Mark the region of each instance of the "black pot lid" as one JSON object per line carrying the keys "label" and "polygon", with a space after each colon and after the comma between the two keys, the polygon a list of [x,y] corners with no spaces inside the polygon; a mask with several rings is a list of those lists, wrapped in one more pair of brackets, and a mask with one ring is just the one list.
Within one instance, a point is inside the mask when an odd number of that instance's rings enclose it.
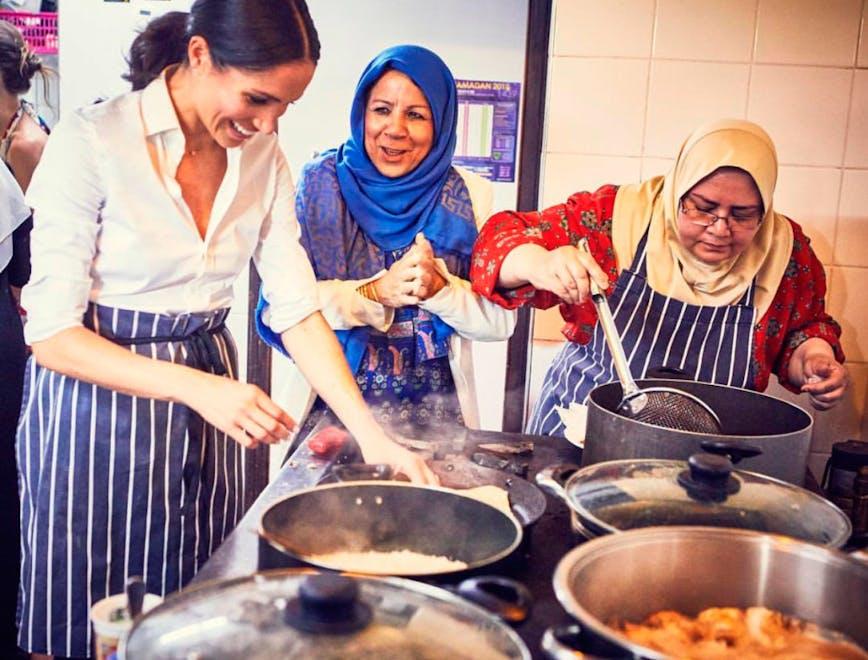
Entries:
{"label": "black pot lid", "polygon": [[150,658],[189,660],[212,658],[245,660],[377,658],[468,659],[502,660],[531,658],[522,641],[511,628],[484,610],[442,589],[404,579],[349,576],[303,570],[272,571],[232,580],[208,583],[176,594],[137,620],[121,646],[121,657],[131,660]]}
{"label": "black pot lid", "polygon": [[631,529],[655,526],[690,525],[747,529],[783,535],[832,547],[841,547],[851,534],[852,528],[849,518],[829,501],[802,488],[756,473],[733,470],[727,458],[709,454],[698,454],[685,461],[646,459],[610,461],[587,466],[571,476],[565,485],[566,495],[582,526],[593,536]]}

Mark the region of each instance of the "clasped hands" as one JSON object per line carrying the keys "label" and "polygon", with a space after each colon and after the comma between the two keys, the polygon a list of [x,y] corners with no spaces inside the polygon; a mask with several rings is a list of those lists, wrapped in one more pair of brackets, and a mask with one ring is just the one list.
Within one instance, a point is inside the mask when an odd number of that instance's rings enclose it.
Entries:
{"label": "clasped hands", "polygon": [[416,235],[413,245],[407,252],[388,269],[387,273],[373,283],[380,303],[395,308],[417,304],[433,296],[447,285],[447,281],[436,268],[433,247],[421,232]]}

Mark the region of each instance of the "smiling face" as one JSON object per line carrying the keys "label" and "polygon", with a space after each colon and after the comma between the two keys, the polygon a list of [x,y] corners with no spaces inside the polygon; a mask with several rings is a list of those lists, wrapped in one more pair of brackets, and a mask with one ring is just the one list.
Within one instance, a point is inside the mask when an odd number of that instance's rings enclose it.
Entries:
{"label": "smiling face", "polygon": [[224,148],[238,147],[258,132],[271,133],[276,131],[279,117],[283,115],[289,105],[300,99],[315,72],[315,65],[308,60],[298,60],[277,65],[265,70],[257,71],[230,67],[218,68],[212,64],[204,40],[194,58],[192,40],[202,37],[193,37],[191,41],[190,62],[195,74],[195,87],[193,94],[197,118],[217,144]]}
{"label": "smiling face", "polygon": [[431,109],[423,92],[404,74],[393,69],[384,74],[370,90],[365,115],[365,151],[378,171],[386,177],[395,178],[405,175],[414,170],[430,152],[434,139],[434,123]]}
{"label": "smiling face", "polygon": [[[753,178],[742,170],[734,168],[721,168],[696,184],[682,198],[688,205],[720,217],[763,215],[763,202]],[[718,220],[710,226],[706,227],[692,223],[679,208],[677,219],[678,240],[694,257],[707,264],[717,264],[738,256],[750,245],[759,228],[745,229],[734,225],[735,223]]]}

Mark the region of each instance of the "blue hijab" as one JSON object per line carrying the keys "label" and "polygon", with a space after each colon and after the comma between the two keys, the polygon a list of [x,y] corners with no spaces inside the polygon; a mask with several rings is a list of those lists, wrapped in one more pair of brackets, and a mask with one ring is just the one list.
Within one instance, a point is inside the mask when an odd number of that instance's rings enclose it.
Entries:
{"label": "blue hijab", "polygon": [[[336,169],[342,195],[352,216],[377,246],[384,250],[401,249],[411,244],[417,232],[422,231],[433,245],[447,251],[470,255],[477,230],[464,221],[457,222],[453,214],[440,203],[441,193],[450,171],[456,142],[457,105],[455,81],[448,67],[435,53],[418,46],[404,45],[386,49],[367,66],[357,85],[351,111],[351,137],[337,149]],[[431,107],[434,124],[434,141],[430,152],[414,170],[398,178],[388,178],[377,170],[365,151],[365,119],[369,91],[388,70],[396,70],[408,76],[422,91]]]}
{"label": "blue hijab", "polygon": [[[462,277],[468,277],[470,256],[477,232],[469,195],[462,178],[451,166],[456,140],[457,103],[454,79],[446,64],[434,53],[420,46],[405,45],[390,48],[382,52],[367,66],[357,85],[351,111],[351,137],[338,148],[326,152],[304,167],[296,197],[297,214],[302,230],[302,241],[319,279],[363,279],[374,275],[384,267],[384,252],[404,249],[412,244],[417,233],[422,231],[431,243],[436,256],[444,259],[450,271]],[[431,108],[434,125],[434,141],[430,152],[414,170],[400,177],[392,178],[382,175],[371,162],[364,148],[365,120],[369,91],[388,70],[396,70],[405,74],[421,89]],[[352,371],[357,372],[367,345],[369,330],[366,326],[336,332]],[[256,316],[258,332],[267,343],[284,352],[280,339],[260,318],[267,304],[261,295]],[[443,341],[455,330],[435,315],[432,319],[436,340]],[[334,202],[335,188],[339,190],[349,217]],[[357,235],[347,223],[359,225],[363,232]]]}

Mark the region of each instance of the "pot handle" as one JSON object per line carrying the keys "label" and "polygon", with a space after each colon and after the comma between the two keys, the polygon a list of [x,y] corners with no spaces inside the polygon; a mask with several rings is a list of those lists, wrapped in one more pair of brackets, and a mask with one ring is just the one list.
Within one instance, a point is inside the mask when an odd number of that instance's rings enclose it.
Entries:
{"label": "pot handle", "polygon": [[547,492],[567,503],[568,499],[566,494],[565,485],[568,480],[580,467],[574,464],[568,463],[551,465],[539,471],[535,477],[536,483]]}
{"label": "pot handle", "polygon": [[740,440],[703,440],[700,445],[703,450],[709,453],[728,457],[733,465],[746,458],[751,458],[762,454],[763,450],[756,446]]}
{"label": "pot handle", "polygon": [[693,380],[687,373],[687,372],[677,367],[673,367],[666,365],[661,365],[647,369],[643,378],[650,379],[684,380],[693,381]]}
{"label": "pot handle", "polygon": [[849,552],[849,553],[852,558],[860,562],[868,568],[868,550],[864,549],[855,549]]}
{"label": "pot handle", "polygon": [[581,628],[575,624],[550,627],[545,630],[541,643],[541,647],[545,654],[552,660],[600,660],[599,656],[595,656],[584,653],[566,644],[561,640],[567,637],[576,636],[581,633]]}
{"label": "pot handle", "polygon": [[466,579],[450,590],[462,597],[480,606],[504,620],[512,624],[521,623],[529,616],[532,605],[532,595],[525,585],[512,579],[498,576],[477,576]]}

